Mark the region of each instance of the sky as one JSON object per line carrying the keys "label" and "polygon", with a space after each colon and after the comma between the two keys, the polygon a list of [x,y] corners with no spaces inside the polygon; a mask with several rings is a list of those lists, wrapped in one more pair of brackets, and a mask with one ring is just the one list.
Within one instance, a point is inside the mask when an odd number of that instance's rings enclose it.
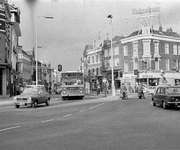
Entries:
{"label": "sky", "polygon": [[[113,31],[113,37],[122,35],[126,36],[137,30],[140,30],[142,26],[142,20],[136,18],[149,15],[147,13],[143,14],[133,14],[131,9],[145,9],[149,7],[153,8],[157,6],[161,10],[150,14],[156,16],[151,18],[151,24],[156,31],[161,23],[164,31],[168,28],[172,28],[174,32],[180,33],[180,1],[176,0],[137,0],[8,0],[8,3],[20,8],[21,13],[20,17],[21,19],[20,26],[22,35],[19,39],[19,45],[23,46],[23,50],[29,50],[36,46],[36,25],[37,27],[37,45],[43,47],[38,49],[38,60],[50,62],[53,68],[57,69],[58,64],[62,64],[63,68],[63,71],[77,71],[80,64],[80,60],[86,45],[93,45],[93,40],[98,39],[104,40],[108,38],[110,39],[111,29],[107,15],[112,14],[113,18],[113,23],[112,27]],[[49,16],[54,18],[52,19],[47,19],[37,16]],[[157,16],[160,16],[159,20]]]}

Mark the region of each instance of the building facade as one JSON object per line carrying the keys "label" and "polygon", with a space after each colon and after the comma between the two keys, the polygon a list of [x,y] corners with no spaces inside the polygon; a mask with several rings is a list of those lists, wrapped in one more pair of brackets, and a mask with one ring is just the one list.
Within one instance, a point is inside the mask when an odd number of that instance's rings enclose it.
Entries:
{"label": "building facade", "polygon": [[19,84],[23,85],[25,83],[31,83],[32,70],[31,67],[32,65],[31,56],[28,55],[22,48],[22,46],[18,46],[17,52],[18,56],[18,63],[19,77],[18,81],[19,79]]}
{"label": "building facade", "polygon": [[109,40],[104,40],[103,51],[103,61],[102,65],[103,69],[103,74],[106,78],[109,83],[109,89],[111,88],[112,72],[112,63],[111,56],[113,56],[113,67],[114,81],[115,89],[119,89],[120,87],[121,81],[121,77],[120,79],[119,73],[123,68],[123,62],[124,58],[122,54],[121,38],[122,39],[125,37],[121,36],[115,36],[112,40],[112,45],[113,51],[111,55],[111,41]]}
{"label": "building facade", "polygon": [[11,31],[10,24],[9,24],[11,20],[11,13],[9,7],[9,6],[6,1],[0,1],[0,40],[1,38],[0,43],[0,97],[6,97],[10,96],[10,94],[11,72],[12,66],[11,61],[11,57],[10,53],[11,49]]}
{"label": "building facade", "polygon": [[[172,85],[177,85],[180,81],[180,75],[179,71],[180,67],[180,35],[175,32],[173,32],[171,28],[164,31],[160,25],[159,30],[155,30],[150,26],[143,26],[141,30],[134,32],[125,38],[121,40],[123,47],[123,54],[124,58],[123,67],[123,73],[124,75],[122,81],[124,82],[128,82],[132,84],[136,84],[136,82],[140,82],[145,84],[149,86],[155,86],[161,82],[161,73],[163,72],[166,78],[168,83]],[[134,75],[134,70],[139,70],[139,76]]]}

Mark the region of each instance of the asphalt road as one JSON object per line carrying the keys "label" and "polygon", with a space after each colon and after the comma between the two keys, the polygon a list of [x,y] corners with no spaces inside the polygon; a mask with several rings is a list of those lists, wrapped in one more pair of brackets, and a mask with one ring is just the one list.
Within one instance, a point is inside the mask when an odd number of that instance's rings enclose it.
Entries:
{"label": "asphalt road", "polygon": [[81,100],[59,101],[57,98],[52,101],[51,106],[42,105],[35,109],[30,107],[22,107],[19,109],[15,109],[13,105],[10,105],[0,108],[0,150],[44,150],[122,150],[131,149],[135,150],[146,149],[180,149],[180,118],[179,116],[180,108],[172,108],[166,110],[160,107],[154,107],[152,106],[150,97],[140,100],[135,97],[124,100],[100,99],[87,99]]}

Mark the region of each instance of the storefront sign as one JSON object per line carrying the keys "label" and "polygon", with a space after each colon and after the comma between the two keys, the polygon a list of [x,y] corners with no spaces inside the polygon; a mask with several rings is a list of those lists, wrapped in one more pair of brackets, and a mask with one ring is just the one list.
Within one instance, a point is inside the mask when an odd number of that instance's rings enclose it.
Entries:
{"label": "storefront sign", "polygon": [[136,8],[132,9],[132,14],[135,15],[133,14],[138,14],[149,13],[150,14],[152,12],[156,12],[160,11],[159,7],[152,7],[154,8],[147,7],[149,8],[141,9],[134,9]]}
{"label": "storefront sign", "polygon": [[153,78],[153,75],[142,75],[142,78]]}

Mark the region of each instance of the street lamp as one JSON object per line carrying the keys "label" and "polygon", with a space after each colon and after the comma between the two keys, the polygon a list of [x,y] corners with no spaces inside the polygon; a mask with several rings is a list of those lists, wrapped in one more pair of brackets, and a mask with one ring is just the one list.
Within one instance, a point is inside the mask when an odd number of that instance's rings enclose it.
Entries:
{"label": "street lamp", "polygon": [[115,96],[115,92],[114,79],[114,73],[113,64],[114,66],[113,61],[113,52],[112,39],[112,31],[113,33],[112,24],[112,18],[113,18],[112,14],[111,14],[106,17],[109,18],[110,18],[111,32],[111,76],[112,86],[111,84],[112,88],[112,96]]}
{"label": "street lamp", "polygon": [[38,22],[37,24],[38,18],[42,17],[41,18],[49,19],[53,19],[53,17],[41,16],[37,16],[36,19],[36,41],[35,45],[36,49],[36,87],[38,83],[38,55],[37,48],[38,50],[37,42],[38,44],[37,39],[38,31],[37,33],[38,29],[38,24],[37,26]]}

